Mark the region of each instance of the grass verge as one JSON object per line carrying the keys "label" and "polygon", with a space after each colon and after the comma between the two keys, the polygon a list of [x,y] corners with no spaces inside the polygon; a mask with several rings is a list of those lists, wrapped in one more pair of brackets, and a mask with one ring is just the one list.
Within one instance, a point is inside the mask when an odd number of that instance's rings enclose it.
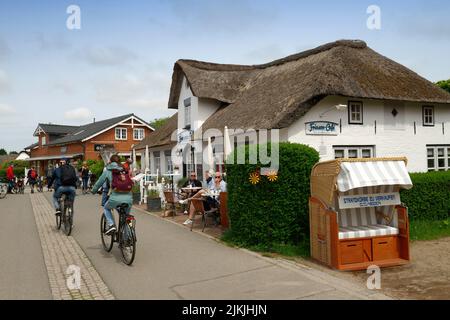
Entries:
{"label": "grass verge", "polygon": [[410,222],[410,239],[415,241],[420,240],[434,240],[445,237],[450,237],[450,219],[445,220],[429,221],[414,221],[414,220]]}
{"label": "grass verge", "polygon": [[310,246],[309,241],[304,241],[296,245],[294,244],[287,244],[273,243],[269,245],[247,245],[234,239],[231,232],[227,231],[222,235],[221,240],[228,245],[235,247],[249,249],[249,250],[261,253],[263,256],[272,257],[279,255],[286,257],[310,257]]}

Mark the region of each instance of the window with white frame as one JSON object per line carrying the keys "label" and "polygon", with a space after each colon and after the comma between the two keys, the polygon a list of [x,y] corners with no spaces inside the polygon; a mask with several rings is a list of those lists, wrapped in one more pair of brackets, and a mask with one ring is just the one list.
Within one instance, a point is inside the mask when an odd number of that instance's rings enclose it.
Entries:
{"label": "window with white frame", "polygon": [[348,120],[349,124],[363,124],[363,103],[360,101],[349,101],[348,104]]}
{"label": "window with white frame", "polygon": [[184,124],[186,129],[190,129],[191,125],[191,98],[188,98],[184,100]]}
{"label": "window with white frame", "polygon": [[46,145],[46,136],[42,136],[41,140],[41,144],[44,145]]}
{"label": "window with white frame", "polygon": [[375,157],[375,146],[333,146],[334,154],[335,159],[344,158],[370,158]]}
{"label": "window with white frame", "polygon": [[127,128],[115,128],[115,139],[118,140],[127,140]]}
{"label": "window with white frame", "polygon": [[137,128],[133,129],[133,136],[134,140],[143,140],[145,137],[145,130],[142,128]]}
{"label": "window with white frame", "polygon": [[423,126],[433,126],[435,125],[434,116],[434,107],[432,106],[423,106]]}
{"label": "window with white frame", "polygon": [[427,146],[427,165],[428,171],[446,171],[450,170],[450,145],[441,145],[439,146]]}
{"label": "window with white frame", "polygon": [[161,162],[160,151],[155,151],[154,153],[153,151],[154,168],[154,173],[162,174],[161,173]]}
{"label": "window with white frame", "polygon": [[165,168],[167,173],[173,173],[173,165],[172,160],[171,151],[166,151],[164,152],[165,158]]}

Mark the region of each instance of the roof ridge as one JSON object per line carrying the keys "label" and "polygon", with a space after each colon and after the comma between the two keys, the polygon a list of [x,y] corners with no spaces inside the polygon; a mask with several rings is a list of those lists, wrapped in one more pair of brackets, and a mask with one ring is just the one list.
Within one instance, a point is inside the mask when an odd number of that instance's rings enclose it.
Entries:
{"label": "roof ridge", "polygon": [[185,63],[192,67],[205,70],[216,71],[244,71],[262,69],[305,58],[331,49],[337,47],[342,46],[357,49],[364,49],[368,47],[365,41],[356,39],[354,40],[349,40],[343,39],[332,42],[310,49],[297,53],[289,55],[283,58],[277,59],[267,63],[251,65],[231,64],[223,64],[197,60],[183,59],[178,60],[177,63]]}

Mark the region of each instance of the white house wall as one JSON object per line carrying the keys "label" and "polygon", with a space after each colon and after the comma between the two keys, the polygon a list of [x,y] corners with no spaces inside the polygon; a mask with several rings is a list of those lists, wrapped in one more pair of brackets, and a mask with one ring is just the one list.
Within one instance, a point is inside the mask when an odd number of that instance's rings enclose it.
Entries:
{"label": "white house wall", "polygon": [[[333,146],[375,146],[375,157],[404,156],[408,157],[408,168],[410,172],[427,172],[427,145],[450,145],[450,105],[434,105],[435,127],[424,127],[422,117],[422,106],[430,103],[421,103],[403,102],[405,108],[401,107],[402,102],[386,102],[390,104],[385,113],[385,101],[379,100],[357,99],[331,96],[324,99],[288,128],[287,135],[288,141],[309,145],[319,151],[321,155],[321,160],[329,160],[334,159],[334,153]],[[342,134],[337,127],[338,135],[332,136],[306,135],[305,123],[312,121],[331,121],[339,124],[342,120]],[[348,124],[348,110],[339,111],[332,107],[339,104],[347,104],[349,100],[363,101],[363,125]],[[389,108],[399,106],[400,114],[394,117],[390,114]],[[395,120],[393,124],[387,125],[386,120]],[[443,134],[442,123],[444,123],[445,134]],[[416,125],[416,135],[414,131],[414,121]],[[320,114],[328,111],[321,118]],[[376,134],[375,131],[375,120],[376,122]],[[404,109],[404,114],[400,111]]]}

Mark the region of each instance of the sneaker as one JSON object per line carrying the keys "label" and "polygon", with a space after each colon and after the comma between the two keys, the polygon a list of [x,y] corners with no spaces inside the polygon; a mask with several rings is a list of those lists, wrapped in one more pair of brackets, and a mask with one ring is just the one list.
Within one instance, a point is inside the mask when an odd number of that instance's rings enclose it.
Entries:
{"label": "sneaker", "polygon": [[191,219],[187,219],[183,224],[183,225],[187,225],[192,224],[193,221]]}
{"label": "sneaker", "polygon": [[114,225],[110,226],[105,232],[105,235],[108,235],[116,231],[116,227]]}
{"label": "sneaker", "polygon": [[57,209],[55,213],[56,216],[60,216],[61,214],[61,210],[59,209]]}
{"label": "sneaker", "polygon": [[188,215],[188,211],[185,210],[183,214],[186,215]]}

